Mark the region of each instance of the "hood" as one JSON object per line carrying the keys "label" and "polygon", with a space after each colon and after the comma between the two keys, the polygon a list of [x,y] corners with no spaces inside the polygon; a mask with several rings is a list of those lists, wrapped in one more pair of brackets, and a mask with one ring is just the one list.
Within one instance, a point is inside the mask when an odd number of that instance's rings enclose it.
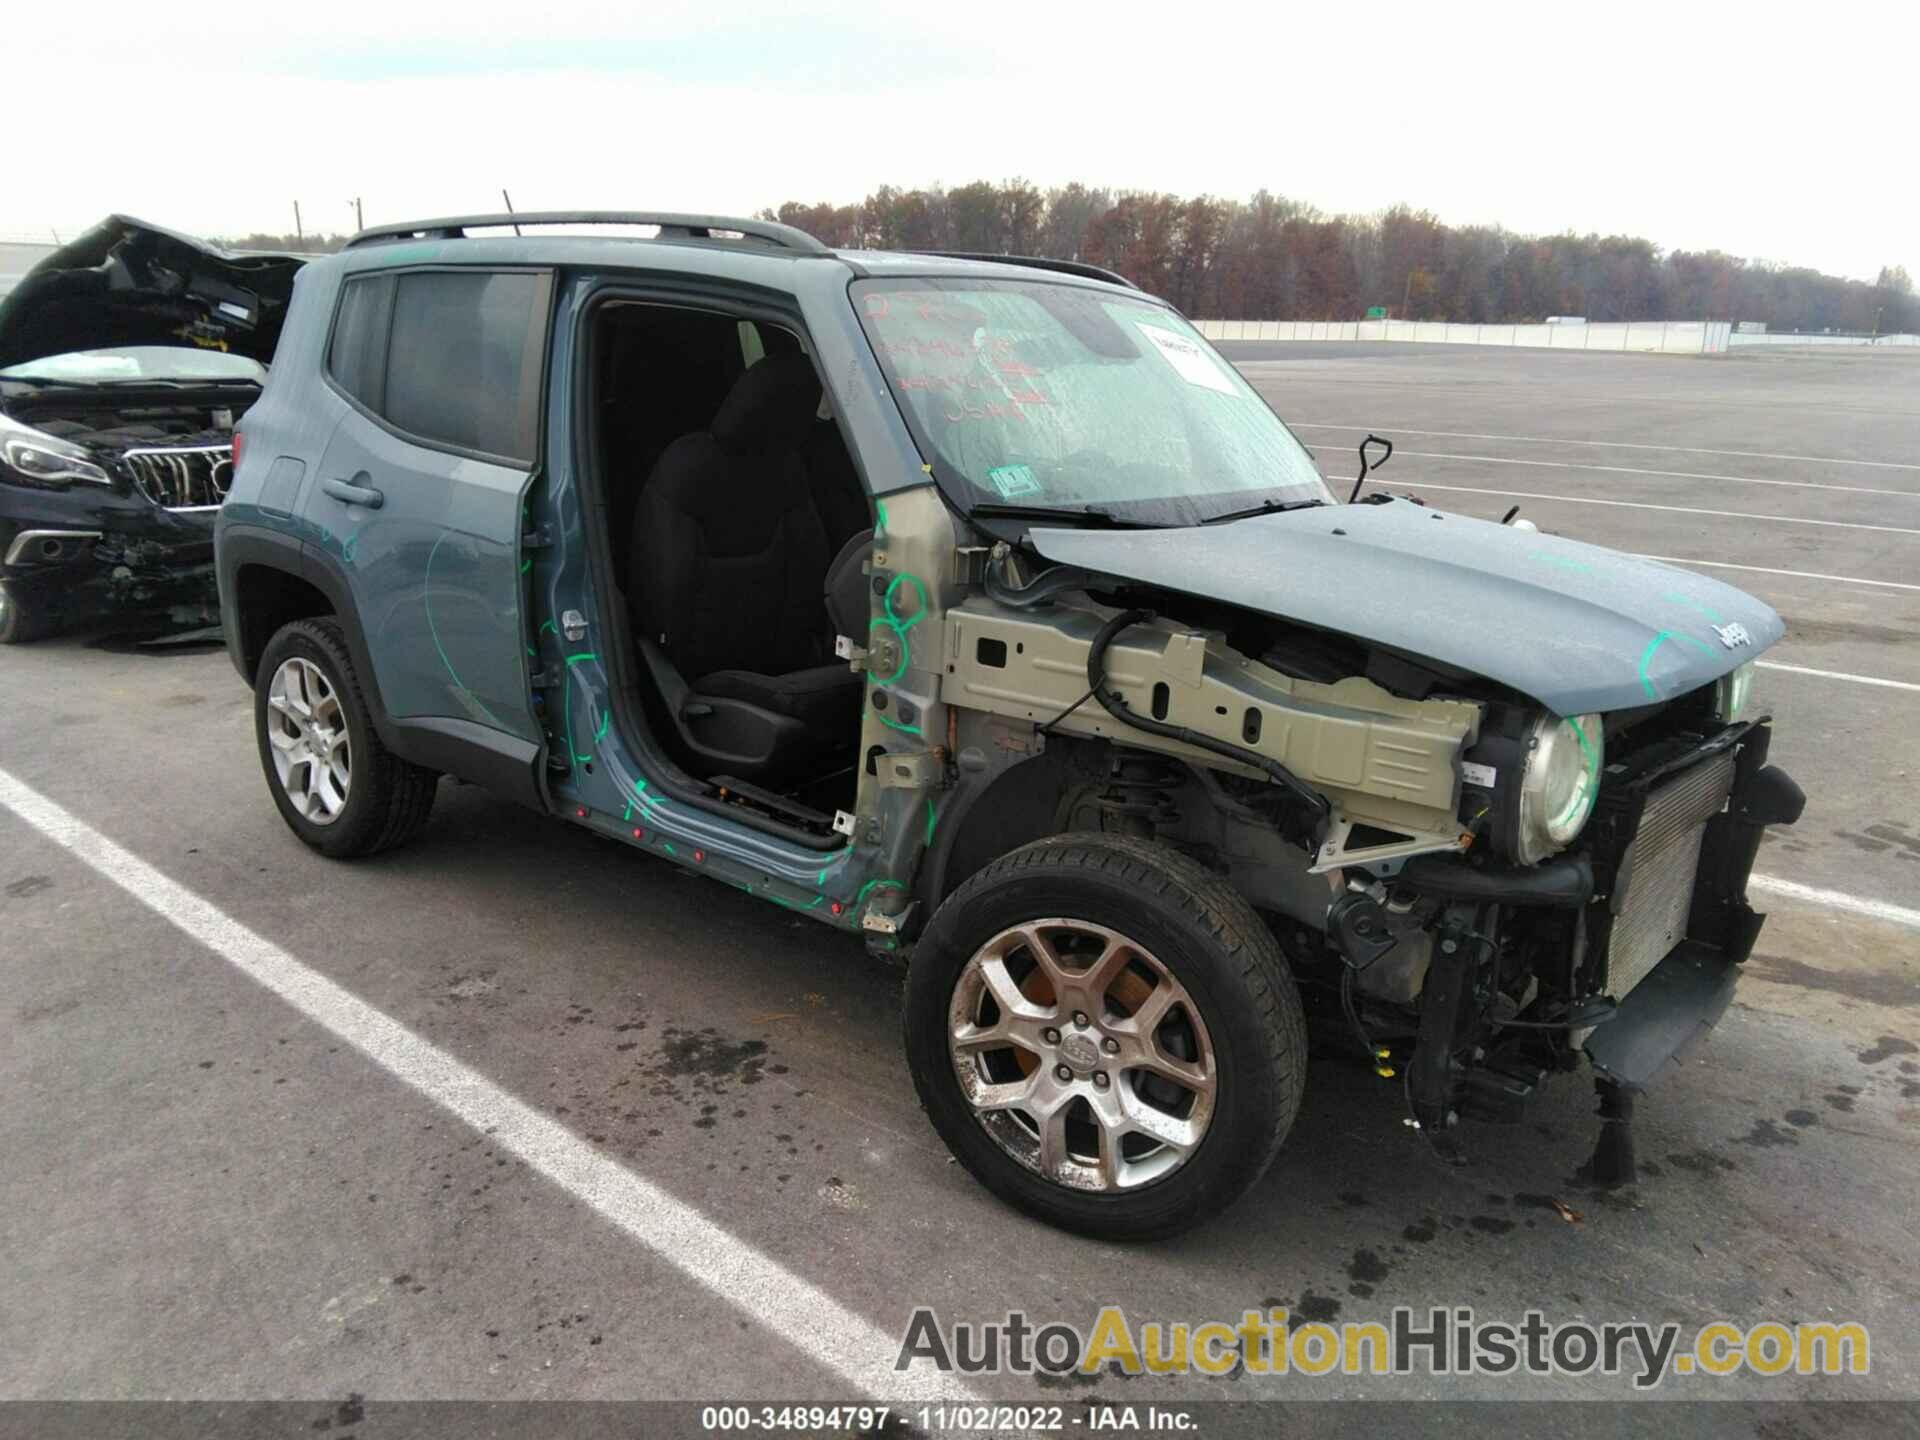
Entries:
{"label": "hood", "polygon": [[1705,684],[1760,654],[1780,638],[1785,626],[1771,608],[1736,588],[1686,571],[1590,545],[1393,500],[1386,503],[1330,506],[1259,516],[1211,527],[1139,531],[1033,528],[1031,541],[1047,559],[1172,589],[1351,636],[1486,677],[1531,697],[1559,716],[1615,710],[1667,699]]}
{"label": "hood", "polygon": [[116,214],[38,262],[0,302],[0,369],[60,353],[136,345],[170,345],[221,350],[269,363],[286,313],[295,274],[307,261],[298,255],[228,253],[191,238]]}

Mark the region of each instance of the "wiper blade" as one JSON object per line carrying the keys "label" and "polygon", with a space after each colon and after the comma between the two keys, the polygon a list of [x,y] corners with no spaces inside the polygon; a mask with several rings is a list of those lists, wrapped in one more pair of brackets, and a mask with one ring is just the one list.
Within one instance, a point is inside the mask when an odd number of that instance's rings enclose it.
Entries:
{"label": "wiper blade", "polygon": [[1230,522],[1259,515],[1285,512],[1299,509],[1320,507],[1328,502],[1316,498],[1291,501],[1266,500],[1257,505],[1206,517],[1200,521],[1200,525],[1211,525]]}
{"label": "wiper blade", "polygon": [[1092,524],[1118,528],[1163,528],[1148,522],[1120,517],[1110,511],[1097,507],[1034,506],[987,501],[973,503],[968,512],[972,518],[1001,518],[1071,524]]}
{"label": "wiper blade", "polygon": [[258,388],[262,382],[252,378],[231,376],[219,377],[156,376],[152,377],[117,377],[76,383],[105,388],[202,388],[236,386],[249,386]]}

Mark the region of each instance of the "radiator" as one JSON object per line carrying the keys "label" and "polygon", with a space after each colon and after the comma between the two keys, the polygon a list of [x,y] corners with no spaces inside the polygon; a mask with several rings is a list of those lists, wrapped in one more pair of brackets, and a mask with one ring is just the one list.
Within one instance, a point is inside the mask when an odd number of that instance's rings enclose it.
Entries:
{"label": "radiator", "polygon": [[1736,758],[1730,751],[1697,765],[1653,792],[1647,800],[1637,833],[1625,853],[1620,872],[1624,886],[1609,939],[1607,994],[1621,999],[1685,937],[1706,822],[1725,807],[1733,784]]}

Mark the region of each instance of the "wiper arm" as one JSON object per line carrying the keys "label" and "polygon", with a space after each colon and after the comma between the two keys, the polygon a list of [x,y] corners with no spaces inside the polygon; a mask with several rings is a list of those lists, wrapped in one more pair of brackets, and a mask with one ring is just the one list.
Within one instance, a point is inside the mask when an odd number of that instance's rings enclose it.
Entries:
{"label": "wiper arm", "polygon": [[1092,524],[1118,528],[1162,528],[1149,522],[1124,518],[1099,507],[1034,506],[987,501],[973,503],[967,514],[974,518],[1001,518],[1072,524]]}
{"label": "wiper arm", "polygon": [[1328,502],[1316,498],[1291,501],[1265,500],[1258,505],[1226,512],[1204,518],[1199,523],[1203,525],[1226,523],[1263,514],[1280,513],[1298,509],[1318,507]]}

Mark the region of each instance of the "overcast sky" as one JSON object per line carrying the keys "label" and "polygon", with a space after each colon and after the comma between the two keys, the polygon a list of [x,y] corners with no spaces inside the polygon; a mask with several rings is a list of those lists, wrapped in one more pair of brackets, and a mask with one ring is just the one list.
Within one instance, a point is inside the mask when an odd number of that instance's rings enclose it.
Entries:
{"label": "overcast sky", "polygon": [[72,233],[115,209],[198,234],[291,230],[296,198],[309,230],[352,228],[351,197],[363,196],[368,223],[495,208],[504,185],[519,208],[652,208],[744,213],[787,199],[854,201],[878,185],[1023,178],[1243,197],[1261,187],[1334,211],[1372,211],[1401,200],[1455,222],[1498,222],[1521,232],[1631,232],[1667,248],[1713,248],[1870,279],[1889,262],[1920,276],[1920,192],[1913,183],[1919,8],[1907,3],[1749,6],[1623,3],[1223,5],[1211,0],[1165,0],[1149,8],[976,0],[954,5],[603,4],[332,0],[295,6],[95,2],[85,7],[14,3],[0,19],[10,131],[0,239]]}

